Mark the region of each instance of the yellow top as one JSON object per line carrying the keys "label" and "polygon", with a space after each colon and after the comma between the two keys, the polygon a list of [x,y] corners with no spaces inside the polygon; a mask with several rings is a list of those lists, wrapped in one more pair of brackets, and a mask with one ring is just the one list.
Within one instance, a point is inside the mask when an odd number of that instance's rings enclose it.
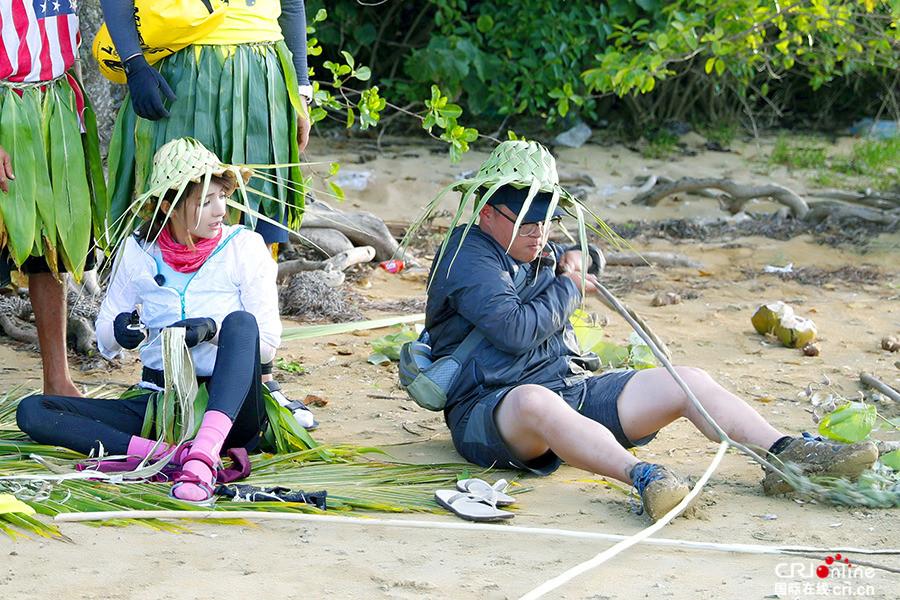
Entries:
{"label": "yellow top", "polygon": [[220,45],[230,45],[276,41],[284,39],[278,20],[281,13],[281,7],[280,0],[231,0],[226,2],[224,22],[209,35],[193,42],[195,44]]}

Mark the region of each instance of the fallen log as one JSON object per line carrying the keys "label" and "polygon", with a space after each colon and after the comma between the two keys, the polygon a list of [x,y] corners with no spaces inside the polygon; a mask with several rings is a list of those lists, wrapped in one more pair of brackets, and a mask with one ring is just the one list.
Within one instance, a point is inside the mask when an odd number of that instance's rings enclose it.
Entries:
{"label": "fallen log", "polygon": [[824,190],[816,190],[807,194],[810,196],[835,200],[850,203],[859,204],[873,208],[884,210],[889,210],[900,207],[900,194],[880,193],[870,189],[860,192],[856,192],[834,189],[826,189]]}
{"label": "fallen log", "polygon": [[10,315],[0,313],[0,329],[9,337],[15,340],[35,345],[38,345],[38,341],[37,332],[34,326]]}
{"label": "fallen log", "polygon": [[292,232],[292,236],[302,245],[313,248],[323,253],[328,256],[333,256],[346,251],[354,247],[353,243],[342,233],[334,229],[326,228],[301,227],[300,233]]}
{"label": "fallen log", "polygon": [[873,375],[862,371],[859,376],[860,382],[865,385],[874,389],[888,397],[895,402],[900,402],[900,392],[878,379]]}
{"label": "fallen log", "polygon": [[332,229],[339,232],[356,245],[365,246],[371,246],[375,251],[375,259],[381,261],[390,259],[398,249],[399,244],[391,234],[384,222],[374,214],[366,212],[345,213],[337,210],[322,201],[309,201],[306,205],[300,234],[305,235],[304,230],[314,228]]}
{"label": "fallen log", "polygon": [[606,266],[618,266],[639,267],[648,266],[698,268],[702,266],[701,263],[695,261],[686,256],[680,254],[664,252],[647,252],[643,253],[613,252],[605,252]]}
{"label": "fallen log", "polygon": [[719,198],[720,202],[732,213],[738,213],[747,201],[758,198],[772,198],[788,207],[795,218],[803,219],[809,211],[807,203],[793,191],[781,185],[770,183],[761,185],[741,184],[727,178],[701,178],[685,177],[669,183],[657,183],[652,188],[635,196],[631,203],[654,206],[665,197],[678,193],[707,191],[711,189],[718,189],[728,194]]}
{"label": "fallen log", "polygon": [[900,221],[900,211],[896,210],[887,212],[860,206],[848,205],[831,201],[820,201],[812,204],[804,220],[815,224],[829,218],[837,220],[846,219],[862,220],[883,225],[892,225]]}
{"label": "fallen log", "polygon": [[300,272],[320,270],[332,273],[342,272],[352,265],[369,262],[375,257],[375,249],[370,246],[359,246],[339,253],[325,260],[315,261],[303,259],[297,259],[278,263],[278,281],[281,282],[290,276]]}

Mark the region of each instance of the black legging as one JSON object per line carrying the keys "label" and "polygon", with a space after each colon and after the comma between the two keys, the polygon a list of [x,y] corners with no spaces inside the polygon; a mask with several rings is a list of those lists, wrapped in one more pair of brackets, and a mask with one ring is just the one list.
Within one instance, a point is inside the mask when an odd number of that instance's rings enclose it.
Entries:
{"label": "black legging", "polygon": [[[107,454],[125,454],[132,435],[140,435],[149,398],[153,393],[149,392],[124,400],[110,400],[44,395],[34,395],[23,399],[17,410],[18,427],[38,443],[65,447],[86,454],[99,452],[101,443]],[[215,410],[226,414],[234,423],[223,448],[246,447],[253,450],[267,421],[260,380],[259,330],[254,315],[244,311],[230,313],[223,321],[219,335],[218,350],[212,376],[198,378],[198,382],[207,384],[209,399],[207,410]]]}

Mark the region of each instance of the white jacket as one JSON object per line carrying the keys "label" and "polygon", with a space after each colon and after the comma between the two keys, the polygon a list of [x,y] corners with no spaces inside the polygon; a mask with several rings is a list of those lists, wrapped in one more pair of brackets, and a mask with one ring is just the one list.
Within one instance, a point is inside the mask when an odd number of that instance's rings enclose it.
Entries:
{"label": "white jacket", "polygon": [[[118,313],[134,311],[137,305],[141,305],[141,321],[148,329],[148,338],[140,347],[140,358],[145,367],[163,370],[160,330],[184,318],[209,317],[221,328],[223,319],[232,312],[243,310],[255,315],[260,335],[260,356],[263,363],[273,360],[281,339],[282,326],[278,309],[277,266],[260,235],[241,226],[224,226],[220,243],[181,293],[172,288],[159,286],[154,278],[158,273],[154,253],[158,253],[157,245],[140,242],[133,236],[127,239],[114,264],[112,280],[100,308],[96,323],[98,348],[105,357],[112,358],[122,351],[113,334],[113,322]],[[217,351],[214,341],[200,344],[191,350],[197,376],[208,376],[212,374]]]}

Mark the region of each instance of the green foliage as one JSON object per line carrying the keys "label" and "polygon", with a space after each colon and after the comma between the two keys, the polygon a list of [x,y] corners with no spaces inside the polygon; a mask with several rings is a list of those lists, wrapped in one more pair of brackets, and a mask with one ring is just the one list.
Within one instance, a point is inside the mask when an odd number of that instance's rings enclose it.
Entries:
{"label": "green foliage", "polygon": [[895,450],[885,454],[880,457],[880,462],[885,465],[896,471],[900,472],[900,450]]}
{"label": "green foliage", "polygon": [[[310,111],[311,122],[316,123],[326,119],[330,113],[344,114],[343,121],[348,130],[357,124],[361,132],[377,126],[381,119],[381,113],[388,105],[388,100],[381,96],[377,84],[358,91],[350,86],[368,82],[372,79],[372,72],[370,68],[357,62],[356,58],[347,50],[339,48],[335,60],[324,60],[322,65],[331,77],[331,81],[315,80],[316,70],[310,67],[310,76],[313,83],[313,107]],[[443,95],[438,86],[432,85],[431,90],[431,99],[424,102],[426,109],[421,115],[392,105],[392,107],[421,120],[423,128],[430,134],[436,126],[440,131],[438,138],[448,143],[452,162],[457,162],[463,153],[468,152],[469,144],[478,138],[478,130],[460,125],[457,120],[462,114],[462,109],[457,105],[449,103],[449,99]],[[324,53],[319,38],[315,36],[316,31],[327,20],[328,14],[324,8],[319,8],[308,28],[308,56],[318,56]],[[361,44],[373,41],[374,26],[360,28],[357,39]],[[344,200],[344,191],[330,180],[328,184],[336,199]],[[350,98],[358,95],[358,99],[354,103]],[[337,172],[333,166],[330,178]]]}
{"label": "green foliage", "polygon": [[681,0],[666,3],[652,20],[644,19],[615,25],[606,48],[596,57],[600,64],[585,71],[584,78],[591,90],[625,95],[652,91],[658,82],[678,73],[681,67],[689,63],[702,64],[704,73],[714,77],[727,77],[746,90],[751,83],[758,84],[763,97],[768,90],[760,88],[795,68],[807,77],[815,91],[836,77],[870,72],[874,69],[895,69],[900,65],[895,45],[900,37],[897,22],[900,6],[888,1],[819,0],[808,3],[784,3],[771,0]]}
{"label": "green foliage", "polygon": [[373,352],[368,358],[368,362],[378,365],[386,364],[392,361],[399,361],[400,351],[404,343],[417,339],[418,335],[415,329],[404,326],[401,330],[395,333],[385,335],[370,342]]}
{"label": "green foliage", "polygon": [[817,170],[810,176],[812,182],[822,187],[867,188],[889,191],[900,187],[900,175],[897,168],[900,163],[900,136],[882,140],[865,138],[857,140],[848,154],[837,154],[829,156],[825,146],[815,141],[793,139],[782,136],[778,138],[769,159],[770,164],[778,164],[797,169],[813,169]]}
{"label": "green foliage", "polygon": [[820,434],[831,439],[846,443],[854,443],[866,439],[874,428],[877,418],[877,411],[875,407],[861,402],[850,402],[825,416],[819,423],[818,429]]}
{"label": "green foliage", "polygon": [[849,157],[839,157],[832,165],[833,170],[848,176],[865,178],[867,184],[876,189],[888,190],[900,187],[900,137],[896,136],[885,140],[867,139],[859,140],[854,146]]}
{"label": "green foliage", "polygon": [[280,357],[276,359],[275,365],[278,369],[288,373],[302,375],[306,374],[307,372],[306,368],[298,361],[290,361],[284,358]]}
{"label": "green foliage", "polygon": [[728,147],[738,135],[739,130],[735,123],[730,121],[721,120],[717,122],[708,124],[700,127],[700,131],[709,142],[717,143],[723,147]]}
{"label": "green foliage", "polygon": [[678,137],[674,134],[665,130],[659,130],[654,133],[648,135],[647,144],[640,148],[641,155],[646,158],[655,159],[662,159],[667,158],[675,153],[677,149]]}
{"label": "green foliage", "polygon": [[802,141],[781,136],[777,140],[770,156],[770,163],[783,165],[792,168],[806,169],[824,167],[827,155],[826,149],[818,144]]}
{"label": "green foliage", "polygon": [[628,368],[641,370],[658,366],[651,350],[636,333],[632,332],[627,345],[619,345],[606,340],[602,327],[597,324],[594,317],[582,310],[576,310],[570,319],[582,352],[594,352],[599,358],[603,369]]}
{"label": "green foliage", "polygon": [[[576,116],[592,122],[618,109],[642,128],[672,120],[735,125],[747,115],[764,115],[770,123],[794,124],[798,116],[823,115],[845,119],[897,105],[894,74],[900,66],[898,15],[900,4],[886,0],[818,0],[808,3],[781,3],[774,0],[614,0],[607,2],[561,2],[554,0],[413,0],[372,8],[352,0],[328,2],[331,19],[315,22],[317,47],[336,72],[328,70],[332,78],[350,78],[355,68],[340,51],[365,61],[388,100],[416,112],[435,84],[454,103],[482,121],[496,123],[511,117],[536,118],[555,128],[566,126]],[[451,129],[441,136],[460,152],[466,136]],[[324,5],[324,0],[310,0],[309,12]]]}

